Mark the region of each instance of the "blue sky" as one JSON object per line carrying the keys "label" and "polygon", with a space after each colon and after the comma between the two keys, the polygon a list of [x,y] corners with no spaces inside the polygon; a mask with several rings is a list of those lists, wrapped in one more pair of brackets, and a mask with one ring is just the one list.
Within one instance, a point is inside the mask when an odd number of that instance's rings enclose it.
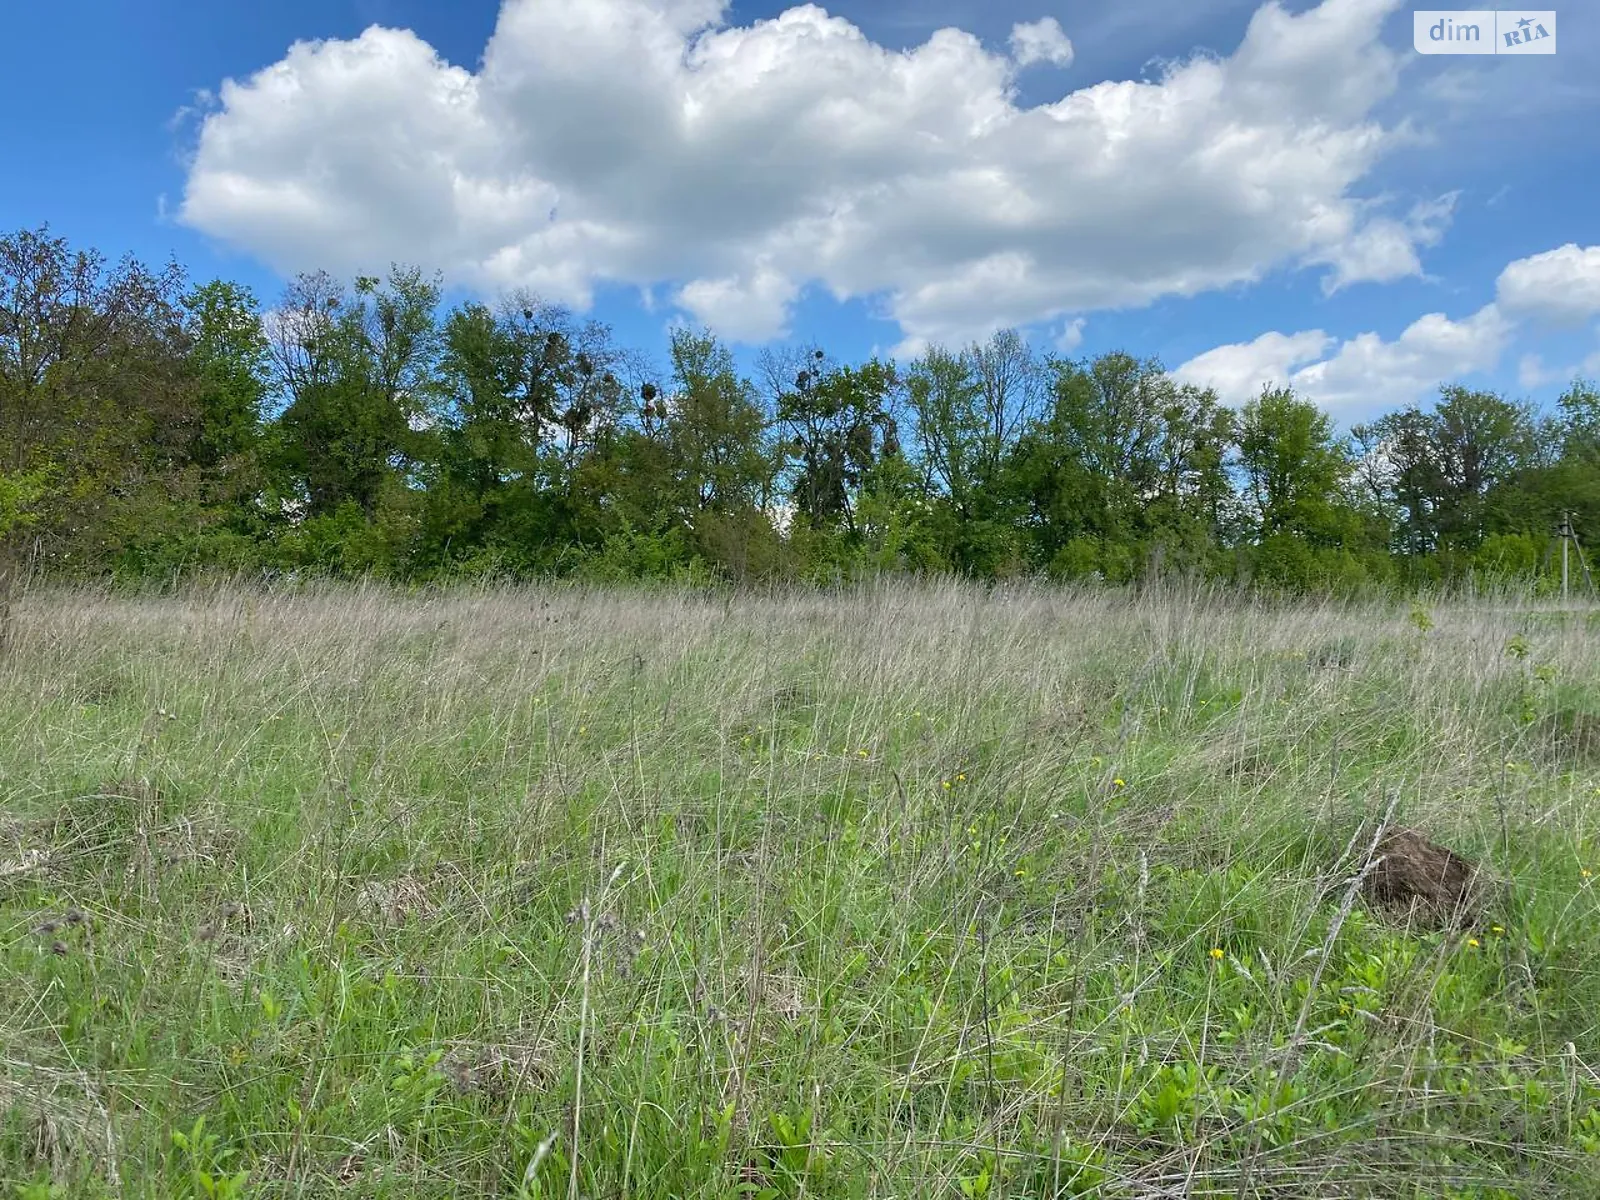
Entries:
{"label": "blue sky", "polygon": [[1237,401],[1268,379],[1287,379],[1349,422],[1457,379],[1548,402],[1575,372],[1600,373],[1599,143],[1590,127],[1600,94],[1600,3],[1560,8],[1556,56],[1424,58],[1411,52],[1411,10],[1380,0],[1289,3],[1271,11],[1237,0],[1040,3],[1033,0],[839,0],[822,11],[740,0],[506,0],[288,0],[268,7],[154,0],[141,5],[83,2],[12,7],[0,53],[0,101],[15,117],[0,127],[0,229],[49,225],[74,242],[244,280],[270,305],[288,272],[321,263],[345,274],[400,259],[442,269],[461,294],[522,286],[591,309],[626,341],[659,354],[672,320],[711,324],[750,356],[767,340],[815,339],[845,358],[980,337],[997,324],[1019,324],[1040,347],[1148,354]]}

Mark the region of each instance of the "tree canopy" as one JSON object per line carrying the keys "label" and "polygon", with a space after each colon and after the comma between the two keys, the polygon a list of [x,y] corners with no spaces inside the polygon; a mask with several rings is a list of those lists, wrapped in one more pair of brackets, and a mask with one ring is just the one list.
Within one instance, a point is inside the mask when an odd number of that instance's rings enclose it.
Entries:
{"label": "tree canopy", "polygon": [[1077,359],[1038,353],[1012,329],[970,346],[933,346],[913,361],[840,362],[817,345],[766,351],[755,379],[741,377],[729,348],[708,331],[679,330],[663,364],[618,344],[608,328],[527,294],[443,307],[440,281],[410,267],[345,282],[321,272],[295,277],[268,309],[244,287],[73,248],[45,228],[0,235],[0,547],[10,568],[53,577],[166,577],[194,571],[313,572],[420,580],[489,574],[728,580],[831,580],[887,571],[944,571],[991,579],[1026,574],[1123,582],[1171,573],[1287,589],[1348,590],[1496,579],[1549,580],[1553,532],[1568,512],[1577,531],[1600,531],[1600,390],[1577,379],[1548,414],[1494,393],[1444,385],[1432,403],[1386,414],[1342,433],[1326,413],[1285,387],[1269,388],[1234,412],[1211,391],[1178,382],[1157,361],[1121,351]]}

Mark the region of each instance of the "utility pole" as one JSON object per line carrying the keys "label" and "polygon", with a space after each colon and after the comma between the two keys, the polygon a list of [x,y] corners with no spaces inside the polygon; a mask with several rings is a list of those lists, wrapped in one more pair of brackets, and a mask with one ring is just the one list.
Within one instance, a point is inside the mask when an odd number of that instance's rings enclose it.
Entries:
{"label": "utility pole", "polygon": [[1570,513],[1564,509],[1560,533],[1562,541],[1562,593],[1563,605],[1568,601],[1569,569],[1568,565],[1569,553],[1569,541],[1571,536]]}

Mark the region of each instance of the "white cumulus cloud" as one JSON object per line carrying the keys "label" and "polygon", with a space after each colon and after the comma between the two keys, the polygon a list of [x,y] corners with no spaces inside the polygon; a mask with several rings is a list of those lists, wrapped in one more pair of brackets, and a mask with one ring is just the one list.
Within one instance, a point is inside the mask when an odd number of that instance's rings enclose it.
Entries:
{"label": "white cumulus cloud", "polygon": [[[1263,386],[1286,385],[1342,416],[1358,416],[1417,402],[1440,385],[1476,372],[1494,369],[1527,322],[1580,323],[1600,314],[1600,246],[1583,248],[1572,243],[1508,263],[1497,278],[1496,299],[1460,321],[1436,312],[1419,317],[1392,341],[1368,331],[1341,342],[1319,330],[1292,334],[1270,331],[1249,342],[1221,345],[1191,358],[1172,372],[1181,381],[1214,387],[1225,401],[1238,405],[1258,394]],[[1518,383],[1525,388],[1536,388],[1568,376],[1568,371],[1548,367],[1538,354],[1529,352],[1518,359]],[[1599,352],[1583,362],[1579,374],[1600,371]]]}
{"label": "white cumulus cloud", "polygon": [[1521,356],[1518,362],[1518,384],[1525,389],[1533,389],[1563,379],[1563,371],[1546,366],[1541,355],[1534,353],[1528,353]]}
{"label": "white cumulus cloud", "polygon": [[1172,372],[1179,380],[1216,388],[1221,398],[1238,405],[1258,395],[1262,387],[1286,385],[1338,416],[1352,419],[1418,402],[1444,382],[1496,367],[1509,343],[1515,327],[1492,302],[1465,319],[1454,320],[1441,313],[1429,313],[1412,322],[1396,339],[1386,340],[1376,332],[1364,332],[1342,341],[1317,330],[1289,335],[1271,331],[1248,343],[1219,346],[1187,361]]}
{"label": "white cumulus cloud", "polygon": [[450,282],[485,291],[527,285],[551,299],[585,306],[602,282],[663,291],[693,316],[750,342],[779,334],[803,288],[872,299],[910,341],[963,341],[1004,325],[1024,326],[1247,282],[1284,266],[1328,267],[1331,287],[1418,272],[1416,249],[1437,235],[1438,213],[1386,218],[1356,193],[1396,137],[1373,114],[1396,87],[1399,58],[1378,37],[1397,0],[1327,0],[1302,14],[1264,4],[1230,57],[1195,56],[1148,80],[1103,81],[1024,108],[1014,89],[1023,57],[1066,53],[1049,20],[1019,27],[1010,58],[951,28],[903,52],[874,43],[859,28],[811,3],[747,25],[728,25],[721,0],[505,0],[478,70],[451,65],[412,32],[374,27],[352,40],[296,43],[278,63],[220,86],[194,145],[179,218],[281,270],[379,271],[396,259],[443,270]]}
{"label": "white cumulus cloud", "polygon": [[1478,371],[1494,369],[1511,339],[1512,326],[1491,302],[1465,319],[1453,320],[1441,313],[1431,313],[1414,320],[1395,340],[1387,341],[1371,331],[1344,341],[1332,357],[1297,369],[1289,379],[1295,390],[1341,416],[1360,416],[1417,402],[1436,390],[1439,385]]}
{"label": "white cumulus cloud", "polygon": [[747,275],[717,279],[697,279],[678,289],[674,297],[676,304],[693,315],[699,324],[716,330],[727,339],[756,342],[785,332],[789,308],[799,291],[791,277],[760,263]]}
{"label": "white cumulus cloud", "polygon": [[1374,217],[1348,238],[1331,246],[1325,253],[1314,256],[1312,261],[1325,263],[1333,268],[1323,281],[1323,292],[1328,295],[1356,282],[1388,282],[1423,273],[1416,247],[1437,245],[1452,216],[1458,193],[1451,192],[1434,200],[1415,204],[1404,220],[1381,216]]}
{"label": "white cumulus cloud", "polygon": [[1250,342],[1222,345],[1192,358],[1172,372],[1178,382],[1213,388],[1225,402],[1238,406],[1258,396],[1264,388],[1287,384],[1297,366],[1319,360],[1336,339],[1319,330],[1289,334],[1268,331]]}
{"label": "white cumulus cloud", "polygon": [[1442,384],[1472,373],[1495,368],[1510,341],[1514,326],[1491,302],[1467,318],[1455,321],[1441,313],[1430,313],[1415,320],[1392,341],[1368,331],[1342,341],[1317,330],[1293,334],[1269,332],[1250,342],[1216,347],[1185,362],[1172,372],[1178,380],[1216,388],[1222,399],[1238,406],[1259,394],[1263,386],[1287,386],[1341,418],[1354,419],[1421,401]]}
{"label": "white cumulus cloud", "polygon": [[1497,282],[1497,299],[1503,310],[1557,325],[1578,325],[1600,314],[1600,245],[1580,247],[1573,242],[1561,247],[1511,262],[1501,273]]}
{"label": "white cumulus cloud", "polygon": [[1046,17],[1033,22],[1016,23],[1013,27],[1009,38],[1013,56],[1018,65],[1024,67],[1039,63],[1061,66],[1070,65],[1074,57],[1074,51],[1070,40],[1054,17]]}

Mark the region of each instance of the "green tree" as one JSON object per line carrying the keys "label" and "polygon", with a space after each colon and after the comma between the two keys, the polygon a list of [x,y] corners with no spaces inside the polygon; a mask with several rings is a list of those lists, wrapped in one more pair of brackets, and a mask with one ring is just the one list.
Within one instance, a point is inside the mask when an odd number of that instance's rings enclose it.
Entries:
{"label": "green tree", "polygon": [[479,303],[458,307],[444,320],[439,370],[441,471],[429,490],[429,553],[438,560],[447,543],[457,547],[452,553],[514,570],[568,570],[582,546],[596,547],[609,529],[627,521],[615,512],[627,438],[619,429],[630,407],[619,375],[623,358],[611,343],[609,330],[597,322],[577,323],[568,311],[521,292],[506,298],[495,311]]}
{"label": "green tree", "polygon": [[897,423],[889,407],[897,384],[894,366],[875,359],[859,367],[828,364],[823,350],[812,350],[808,361],[794,374],[792,386],[783,380],[785,362],[768,357],[767,373],[775,394],[776,421],[783,432],[783,447],[791,463],[790,494],[801,518],[814,530],[833,530],[856,534],[856,502],[861,484],[880,455],[897,455],[900,451]]}
{"label": "green tree", "polygon": [[1586,544],[1600,534],[1600,394],[1591,383],[1578,378],[1559,396],[1553,413],[1537,427],[1534,450],[1523,454],[1521,467],[1502,474],[1483,500],[1488,531],[1474,562],[1495,574],[1532,574],[1538,563],[1548,559],[1554,533],[1564,519],[1569,521]]}
{"label": "green tree", "polygon": [[1336,543],[1349,529],[1340,512],[1351,468],[1349,452],[1334,434],[1332,419],[1314,404],[1296,397],[1289,388],[1268,388],[1243,408],[1239,421],[1239,463],[1258,539],[1286,532],[1316,544]]}
{"label": "green tree", "polygon": [[986,430],[981,411],[982,389],[970,355],[953,353],[934,345],[908,367],[905,381],[908,410],[913,418],[917,459],[922,469],[924,490],[933,495],[946,497],[959,520],[970,516],[975,496],[982,482],[981,447]]}
{"label": "green tree", "polygon": [[1238,525],[1238,502],[1229,473],[1228,458],[1236,437],[1236,414],[1223,406],[1213,390],[1186,384],[1177,388],[1163,412],[1159,452],[1159,486],[1145,514],[1149,533],[1168,568],[1194,574],[1209,570],[1220,549],[1234,536]]}
{"label": "green tree", "polygon": [[1387,526],[1360,510],[1351,484],[1355,461],[1349,442],[1336,435],[1332,419],[1315,405],[1281,388],[1267,388],[1244,408],[1239,416],[1238,463],[1251,522],[1248,545],[1240,550],[1253,578],[1284,588],[1342,589],[1365,586],[1387,575],[1380,565]]}
{"label": "green tree", "polygon": [[1574,380],[1557,400],[1559,443],[1559,456],[1562,461],[1579,463],[1600,469],[1600,389],[1591,381],[1579,378]]}
{"label": "green tree", "polygon": [[535,311],[530,307],[520,322],[513,314],[497,316],[486,306],[473,302],[451,312],[442,327],[441,388],[445,403],[449,469],[479,498],[537,473],[546,426],[553,421],[557,406],[552,377],[561,342],[553,331],[542,332],[534,325]]}
{"label": "green tree", "polygon": [[1437,545],[1439,530],[1439,508],[1444,487],[1440,467],[1434,452],[1430,415],[1414,405],[1352,428],[1352,436],[1359,451],[1359,480],[1364,500],[1387,521],[1394,532],[1391,548],[1399,555],[1415,560],[1431,552]]}
{"label": "green tree", "polygon": [[708,332],[694,333],[679,329],[670,341],[675,390],[665,401],[664,431],[674,468],[696,511],[730,512],[765,508],[773,494],[776,458],[766,442],[768,423],[753,385],[738,377],[731,352]]}
{"label": "green tree", "polygon": [[1185,566],[1195,567],[1227,515],[1224,452],[1232,420],[1209,392],[1178,386],[1157,362],[1114,351],[1089,361],[1051,360],[1051,408],[1019,441],[1010,466],[1010,486],[1024,500],[1035,560],[1059,575],[1098,572],[1114,581],[1131,578],[1158,558],[1176,550]]}
{"label": "green tree", "polygon": [[199,421],[189,452],[190,459],[204,468],[215,468],[254,451],[270,385],[270,359],[259,307],[249,290],[231,282],[216,280],[190,290],[183,298],[185,329],[190,344],[189,359],[198,382]]}
{"label": "green tree", "polygon": [[32,555],[46,569],[76,573],[98,573],[127,566],[127,554],[192,526],[199,498],[190,459],[202,421],[200,398],[190,366],[181,302],[184,278],[175,264],[155,273],[131,258],[112,265],[94,251],[77,251],[43,229],[0,237],[0,470],[50,481],[33,503]]}
{"label": "green tree", "polygon": [[1443,387],[1434,414],[1434,444],[1442,487],[1439,499],[1440,534],[1454,547],[1468,552],[1476,547],[1495,524],[1489,502],[1492,493],[1514,481],[1520,473],[1539,466],[1540,456],[1535,416],[1530,406],[1514,403],[1497,394],[1451,385]]}
{"label": "green tree", "polygon": [[[1352,430],[1363,457],[1360,476],[1373,503],[1391,516],[1396,532],[1395,550],[1416,562],[1431,554],[1439,571],[1453,572],[1455,563],[1470,564],[1470,555],[1487,533],[1504,530],[1511,515],[1525,508],[1503,490],[1526,472],[1537,468],[1543,456],[1537,422],[1529,406],[1515,404],[1496,394],[1452,385],[1441,388],[1440,398],[1431,412],[1413,406]],[[1498,514],[1490,498],[1500,491]]]}
{"label": "green tree", "polygon": [[909,366],[905,382],[906,407],[914,422],[914,451],[931,509],[922,524],[936,531],[940,559],[964,572],[980,575],[1006,574],[1022,565],[1017,499],[1007,477],[1007,465],[1020,437],[1036,415],[1043,386],[1043,369],[1016,330],[1001,330],[983,344],[973,344],[957,355],[935,345]]}
{"label": "green tree", "polygon": [[371,519],[388,484],[404,481],[413,466],[424,459],[420,434],[431,422],[436,364],[438,284],[413,269],[396,268],[384,287],[373,277],[360,277],[349,294],[327,274],[299,276],[290,286],[277,323],[272,347],[280,388],[289,400],[279,419],[283,432],[283,464],[303,497],[309,517],[323,516],[352,503]]}

